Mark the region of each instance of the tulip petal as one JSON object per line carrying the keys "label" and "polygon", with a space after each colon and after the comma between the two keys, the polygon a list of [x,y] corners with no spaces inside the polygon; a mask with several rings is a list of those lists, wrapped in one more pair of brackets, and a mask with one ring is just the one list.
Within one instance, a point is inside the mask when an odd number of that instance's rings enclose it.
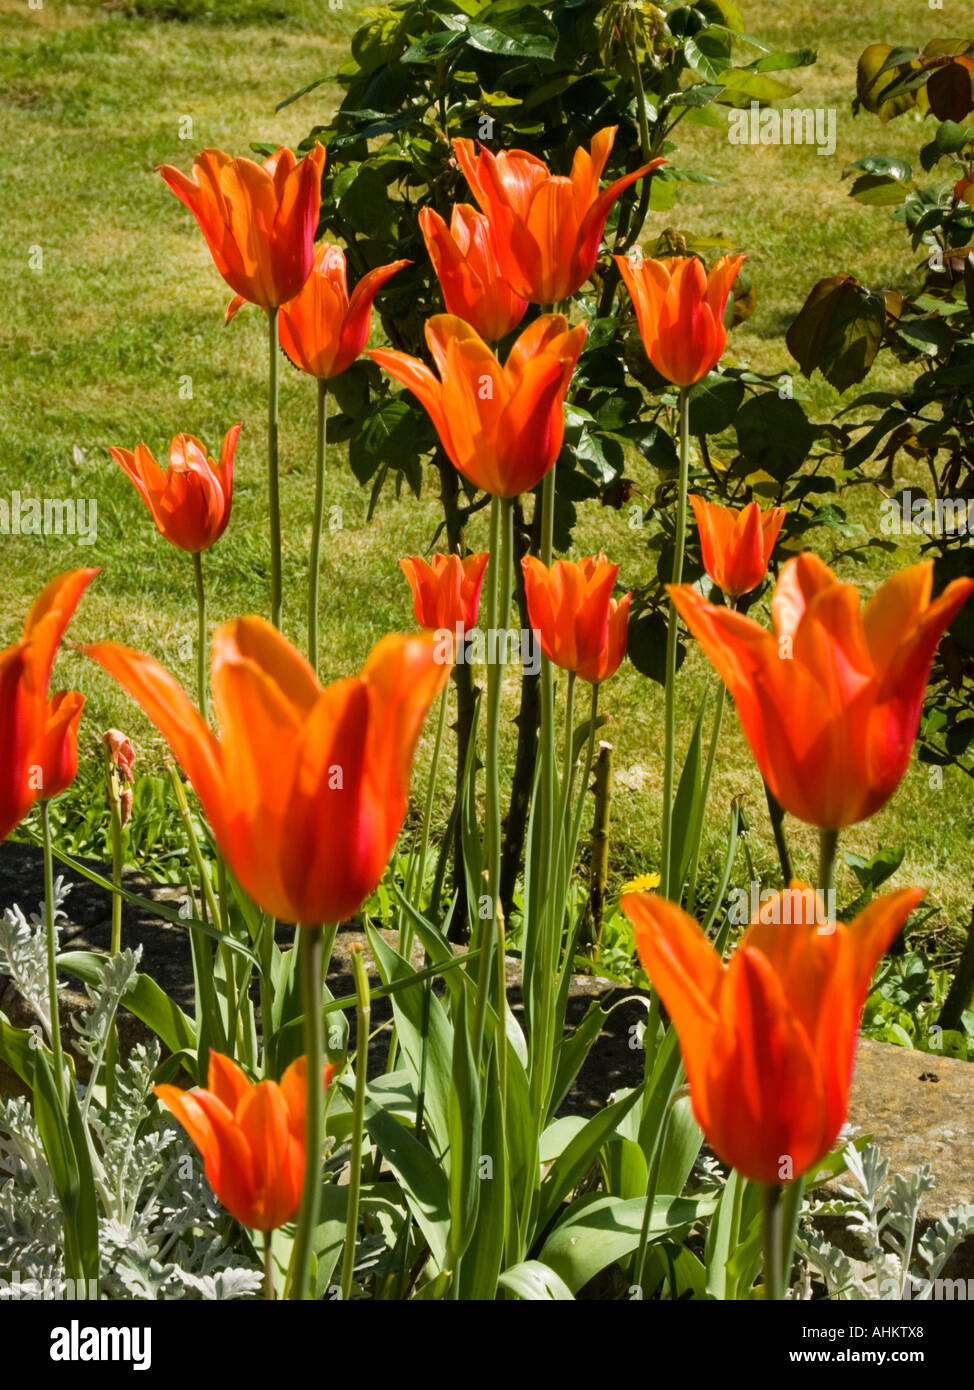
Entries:
{"label": "tulip petal", "polygon": [[633,926],[637,949],[641,962],[671,1017],[684,1045],[688,1074],[691,1060],[695,1070],[704,1059],[718,1021],[717,1007],[724,970],[720,957],[700,928],[679,906],[652,893],[629,893],[620,898],[620,907]]}
{"label": "tulip petal", "polygon": [[383,286],[405,266],[412,263],[406,258],[380,266],[368,272],[358,283],[352,293],[341,333],[341,349],[333,369],[333,373],[346,370],[359,355],[364,347],[369,334],[371,315],[374,299]]}
{"label": "tulip petal", "polygon": [[875,967],[924,896],[923,889],[906,888],[876,898],[853,920],[848,929],[854,948],[856,967],[854,989],[861,1010]]}
{"label": "tulip petal", "polygon": [[778,1183],[803,1174],[825,1151],[826,1115],[822,1082],[808,1036],[791,1014],[788,1001],[764,953],[741,947],[736,951],[727,969],[720,998],[720,1025],[708,1067],[706,1089],[710,1112],[708,1136],[717,1154],[755,1182]]}
{"label": "tulip petal", "polygon": [[35,789],[31,785],[29,770],[35,755],[35,749],[43,728],[44,708],[42,699],[28,688],[28,652],[26,644],[20,643],[0,652],[0,733],[3,755],[0,759],[0,840],[4,839],[28,813],[35,799]]}
{"label": "tulip petal", "polygon": [[231,1115],[236,1115],[239,1102],[251,1090],[251,1084],[244,1072],[231,1058],[211,1050],[209,1056],[207,1088],[224,1104]]}
{"label": "tulip petal", "polygon": [[34,601],[28,614],[23,632],[23,640],[29,645],[27,680],[37,681],[33,688],[46,695],[55,653],[84,591],[99,572],[99,568],[82,568],[63,573],[50,581]]}
{"label": "tulip petal", "polygon": [[816,596],[839,582],[833,572],[813,552],[804,552],[786,562],[779,575],[771,605],[773,624],[778,636],[793,637],[802,621],[809,605]]}

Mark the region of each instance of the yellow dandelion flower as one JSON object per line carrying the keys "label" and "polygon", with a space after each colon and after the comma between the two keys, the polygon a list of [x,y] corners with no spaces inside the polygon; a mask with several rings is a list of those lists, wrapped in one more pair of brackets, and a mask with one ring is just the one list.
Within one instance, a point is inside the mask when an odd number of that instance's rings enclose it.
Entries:
{"label": "yellow dandelion flower", "polygon": [[650,891],[657,889],[662,881],[659,873],[645,873],[624,884],[620,892],[624,893]]}

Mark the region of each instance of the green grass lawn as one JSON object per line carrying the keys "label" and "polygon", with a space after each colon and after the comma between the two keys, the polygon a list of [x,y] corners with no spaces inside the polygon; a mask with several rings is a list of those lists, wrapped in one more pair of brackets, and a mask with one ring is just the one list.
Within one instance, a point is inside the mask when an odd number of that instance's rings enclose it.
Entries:
{"label": "green grass lawn", "polygon": [[[28,9],[22,0],[0,0],[0,197],[5,212],[0,267],[6,291],[0,317],[0,496],[79,497],[98,501],[98,543],[85,547],[71,537],[0,537],[0,646],[16,636],[31,598],[50,575],[83,563],[104,566],[71,628],[74,638],[121,640],[155,654],[192,688],[194,617],[191,560],[161,541],[135,491],[108,455],[107,447],[145,441],[162,458],[172,433],[195,432],[215,451],[227,426],[241,420],[233,519],[226,535],[204,559],[212,619],[267,609],[268,582],[264,464],[266,371],[263,315],[249,307],[227,328],[222,315],[229,295],[191,218],[152,170],[164,162],[187,168],[203,145],[245,154],[253,141],[296,142],[335,106],[339,90],[331,82],[277,114],[276,101],[341,63],[364,10],[351,0],[340,9],[307,0],[150,0]],[[920,42],[950,27],[944,16],[913,0],[882,0],[869,21],[850,0],[827,7],[753,0],[744,6],[748,28],[782,49],[816,43],[820,63],[793,75],[803,88],[795,104],[837,108],[839,147],[831,159],[805,149],[731,147],[715,130],[682,129],[680,164],[719,172],[720,187],[681,187],[676,208],[646,226],[649,241],[666,225],[730,236],[748,254],[759,298],[755,315],[732,336],[728,358],[764,371],[793,369],[782,335],[817,278],[844,269],[870,284],[901,284],[911,262],[886,210],[865,210],[850,200],[840,177],[844,164],[866,152],[912,154],[919,141],[907,118],[886,128],[849,112],[857,54],[869,41]],[[385,492],[372,522],[341,447],[329,451],[329,501],[341,523],[328,535],[322,564],[323,676],[333,678],[356,669],[382,632],[411,627],[411,605],[398,557],[425,549],[440,514],[431,474],[421,501]],[[965,778],[947,772],[942,790],[931,790],[926,770],[916,765],[887,809],[844,837],[845,847],[867,854],[882,844],[906,844],[907,857],[896,882],[922,882],[944,906],[943,925],[965,925],[971,896],[974,807]],[[603,695],[615,752],[613,882],[657,866],[662,742],[662,693],[626,665]],[[286,633],[302,646],[313,475],[314,385],[285,366],[281,390]],[[76,685],[89,695],[83,749],[92,756],[100,730],[115,724],[135,735],[143,769],[159,765],[162,745],[135,708],[89,662],[66,652],[58,661],[56,686]],[[706,852],[717,855],[732,795],[746,795],[757,864],[771,864],[772,852],[759,777],[731,718],[715,780]],[[625,584],[645,582],[655,561],[625,517],[594,505],[584,515],[576,535],[581,553],[602,548],[620,563]],[[690,653],[679,692],[683,737],[714,675],[699,653]],[[811,833],[791,825],[798,866],[810,874],[815,850]],[[807,388],[818,418],[836,404],[836,394],[818,378]],[[874,528],[876,503],[856,502],[854,516]],[[482,514],[472,528],[471,543],[486,544]]]}

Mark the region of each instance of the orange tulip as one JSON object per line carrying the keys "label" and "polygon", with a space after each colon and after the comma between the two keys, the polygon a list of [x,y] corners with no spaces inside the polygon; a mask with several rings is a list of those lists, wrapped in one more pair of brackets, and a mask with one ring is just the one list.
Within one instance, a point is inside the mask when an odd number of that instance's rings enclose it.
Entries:
{"label": "orange tulip", "polygon": [[742,511],[708,502],[698,495],[690,494],[689,499],[693,508],[699,532],[704,567],[712,580],[729,597],[735,598],[756,589],[765,577],[772,552],[786,514],[786,508],[778,506],[762,512],[756,502],[749,503]]}
{"label": "orange tulip", "polygon": [[77,692],[59,692],[53,695],[48,706],[46,723],[40,747],[37,798],[42,801],[49,801],[69,787],[77,777],[78,765],[77,734],[86,697]]}
{"label": "orange tulip", "polygon": [[570,329],[562,315],[541,315],[520,334],[503,366],[472,327],[453,315],[436,315],[426,322],[426,338],[440,374],[440,380],[421,360],[396,350],[372,350],[368,355],[415,394],[430,414],[446,453],[462,476],[495,497],[513,497],[534,487],[554,464],[561,449],[564,425],[563,401],[585,338],[585,325]]}
{"label": "orange tulip", "polygon": [[602,553],[578,562],[556,561],[549,570],[536,557],[526,556],[522,561],[529,619],[544,652],[552,662],[595,686],[615,674],[625,653],[631,593],[617,601],[611,597],[619,567],[608,562]]}
{"label": "orange tulip", "polygon": [[298,162],[291,150],[281,146],[262,166],[247,158],[232,158],[221,150],[205,149],[195,159],[191,178],[169,164],[158,170],[169,187],[193,214],[205,238],[217,268],[235,294],[266,309],[276,308],[297,296],[309,277],[314,259],[314,238],[319,215],[325,150],[317,141],[314,150]]}
{"label": "orange tulip", "polygon": [[486,342],[499,342],[520,323],[527,309],[528,300],[514,292],[504,278],[489,219],[468,204],[455,204],[452,209],[450,227],[431,207],[421,209],[419,220],[429,254],[442,289],[447,312],[468,322]]}
{"label": "orange tulip", "polygon": [[797,884],[762,906],[726,967],[698,925],[675,904],[649,893],[626,894],[621,907],[633,925],[639,957],[677,1029],[696,1119],[717,1156],[754,1181],[776,1185],[806,1173],[831,1150],[847,1115],[859,1020],[875,966],[923,895],[919,889],[906,889],[876,899],[848,926],[826,921],[822,901],[807,885]]}
{"label": "orange tulip", "polygon": [[646,355],[658,372],[673,384],[687,387],[701,380],[716,366],[726,346],[725,307],[744,255],[720,257],[708,274],[697,257],[641,260],[638,264],[626,256],[614,257],[632,298]]}
{"label": "orange tulip", "polygon": [[[180,1123],[203,1157],[206,1176],[216,1197],[237,1221],[252,1229],[268,1232],[292,1220],[299,1210],[305,1165],[305,1140],[306,1058],[299,1058],[287,1068],[280,1084],[266,1079],[254,1085],[231,1058],[211,1051],[209,1055],[208,1088],[185,1092],[172,1085],[158,1085],[153,1091]],[[331,1064],[323,1068],[323,1086],[327,1089],[335,1069]]]}
{"label": "orange tulip", "polygon": [[544,161],[520,149],[496,154],[481,146],[479,156],[471,139],[455,139],[452,148],[480,208],[490,220],[501,268],[514,292],[537,304],[554,305],[570,297],[590,276],[595,266],[607,218],[613,202],[625,188],[663,163],[659,158],[620,178],[599,194],[599,181],[616,137],[617,127],[606,127],[593,137],[591,152],[576,148],[570,177],[552,175]]}
{"label": "orange tulip", "polygon": [[[99,570],[79,569],[61,575],[49,582],[30,608],[21,639],[0,653],[0,841],[25,817],[41,789],[52,796],[44,775],[57,773],[53,747],[48,745],[49,718],[74,697],[56,697],[49,708],[47,694],[53,662],[61,638],[85,589]],[[71,711],[68,704],[63,711],[66,719]]]}
{"label": "orange tulip", "polygon": [[130,478],[142,496],[159,531],[172,544],[193,554],[211,547],[225,531],[231,513],[234,453],[241,425],[231,426],[225,435],[218,464],[209,458],[202,443],[192,435],[180,434],[171,440],[168,471],[164,473],[144,443],[137,444],[134,452],[112,446],[109,452]]}
{"label": "orange tulip", "polygon": [[485,552],[462,558],[455,554],[435,554],[429,562],[418,556],[407,557],[399,561],[414,596],[414,613],[417,623],[424,628],[434,630],[448,630],[453,633],[459,624],[465,631],[475,626],[479,611],[481,591],[489,553]]}
{"label": "orange tulip", "polygon": [[[350,298],[347,291],[345,255],[340,248],[325,242],[318,247],[311,275],[300,293],[283,308],[280,317],[280,344],[290,360],[304,372],[317,378],[330,378],[344,372],[361,353],[369,336],[373,301],[380,288],[410,261],[400,260],[375,268],[360,279]],[[236,308],[232,304],[227,315],[229,320]]]}
{"label": "orange tulip", "polygon": [[931,603],[932,564],[920,563],[890,576],[860,612],[858,589],[843,583],[812,553],[804,553],[783,565],[772,603],[773,633],[733,610],[709,604],[690,586],[670,587],[673,602],[733,695],[745,735],[765,780],[779,803],[796,817],[821,828],[838,829],[871,816],[886,802],[904,776],[918,727],[929,670],[939,639],[974,587],[974,579],[956,579]]}
{"label": "orange tulip", "polygon": [[254,901],[272,915],[308,926],[344,921],[356,912],[379,881],[406,813],[411,762],[425,713],[450,674],[448,665],[436,663],[433,635],[387,636],[377,644],[360,674],[322,689],[309,663],[266,620],[248,616],[219,627],[212,642],[212,684],[220,737],[215,735],[172,676],[152,658],[110,642],[84,648],[134,697],[162,734],[195,789],[228,865]]}

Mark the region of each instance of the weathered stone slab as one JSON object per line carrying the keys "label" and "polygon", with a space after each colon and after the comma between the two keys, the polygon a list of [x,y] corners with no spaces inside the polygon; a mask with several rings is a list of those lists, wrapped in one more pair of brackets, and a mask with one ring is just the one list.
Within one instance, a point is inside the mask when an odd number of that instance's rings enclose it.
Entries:
{"label": "weathered stone slab", "polygon": [[937,1183],[928,1198],[929,1210],[938,1214],[957,1204],[974,1202],[974,1063],[924,1053],[863,1038],[860,1042],[850,1108],[850,1122],[862,1132],[869,1133],[890,1162],[890,1172],[908,1173],[929,1162]]}

